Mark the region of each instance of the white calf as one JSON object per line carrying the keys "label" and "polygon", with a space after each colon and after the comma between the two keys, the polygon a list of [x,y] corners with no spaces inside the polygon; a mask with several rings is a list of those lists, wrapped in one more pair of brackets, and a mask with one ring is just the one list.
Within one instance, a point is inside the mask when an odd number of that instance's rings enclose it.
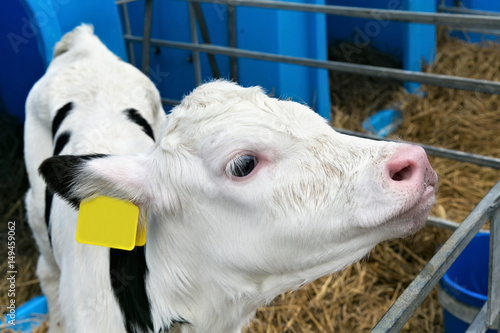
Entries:
{"label": "white calf", "polygon": [[[58,106],[74,101],[75,122],[69,117],[60,126],[72,133],[63,155],[52,157],[41,164],[40,171],[50,188],[75,207],[83,199],[97,193],[132,201],[148,216],[147,244],[130,252],[76,243],[74,239],[77,210],[54,197],[50,225],[55,264],[60,270],[59,295],[55,286],[51,299],[58,304],[68,332],[238,332],[251,319],[257,307],[270,301],[279,294],[341,269],[363,257],[380,241],[411,234],[423,226],[433,201],[437,177],[428,162],[425,152],[419,147],[360,139],[337,133],[319,116],[304,105],[270,98],[257,87],[245,88],[223,81],[207,83],[194,90],[168,117],[154,146],[148,150],[151,139],[123,115],[123,109],[137,101],[137,97],[122,104],[125,80],[130,90],[145,83],[134,74],[127,81],[120,72],[106,74],[106,80],[117,80],[105,90],[94,88],[98,81],[87,76],[106,73],[107,69],[97,66],[102,59],[93,55],[85,66],[81,54],[71,50],[56,58],[48,73],[37,85],[31,96],[31,109],[41,103],[41,111],[28,110],[43,120],[33,124],[31,130],[44,131],[47,141],[37,140],[42,147],[27,141],[27,154],[37,156],[36,161],[28,166],[38,205],[42,205],[44,187],[35,175],[36,164],[50,154],[50,117],[37,115],[41,112],[54,114]],[[153,111],[158,109],[156,92],[153,99],[142,98],[142,103],[155,101],[150,105],[134,106],[153,127],[157,128]],[[45,230],[35,227],[45,257],[51,254]],[[116,121],[107,124],[98,120],[112,110]],[[77,82],[60,78],[69,66]],[[144,152],[131,155],[126,149]],[[80,102],[88,107],[76,110]],[[38,156],[43,149],[49,151],[46,155]],[[132,149],[135,140],[142,142]],[[120,101],[120,107],[109,106]]]}

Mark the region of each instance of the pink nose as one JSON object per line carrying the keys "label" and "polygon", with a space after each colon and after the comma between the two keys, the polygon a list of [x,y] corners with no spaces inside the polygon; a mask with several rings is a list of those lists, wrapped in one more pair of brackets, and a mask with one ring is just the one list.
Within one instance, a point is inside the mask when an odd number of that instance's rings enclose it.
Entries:
{"label": "pink nose", "polygon": [[437,176],[430,164],[424,149],[418,146],[408,145],[401,145],[387,163],[386,166],[386,175],[391,186],[403,187],[406,186],[415,186],[420,187],[435,186],[437,181]]}

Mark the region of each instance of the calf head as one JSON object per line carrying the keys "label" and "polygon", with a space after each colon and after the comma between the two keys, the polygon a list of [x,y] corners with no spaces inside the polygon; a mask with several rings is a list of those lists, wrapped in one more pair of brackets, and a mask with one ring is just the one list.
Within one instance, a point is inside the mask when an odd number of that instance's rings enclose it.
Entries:
{"label": "calf head", "polygon": [[[148,237],[146,245],[148,263],[166,267],[183,266],[180,276],[186,278],[186,286],[194,279],[210,279],[206,275],[214,276],[225,289],[242,294],[246,285],[259,281],[261,290],[268,292],[263,298],[271,298],[283,291],[340,269],[361,258],[380,241],[408,235],[423,227],[434,198],[434,189],[437,179],[422,148],[413,146],[362,139],[337,133],[319,116],[305,106],[294,102],[268,98],[259,87],[243,88],[229,82],[217,81],[199,86],[170,113],[154,149],[139,155],[57,156],[44,161],[39,170],[51,188],[73,204],[96,193],[130,200],[148,212]],[[198,270],[197,277],[189,276],[193,270]]]}

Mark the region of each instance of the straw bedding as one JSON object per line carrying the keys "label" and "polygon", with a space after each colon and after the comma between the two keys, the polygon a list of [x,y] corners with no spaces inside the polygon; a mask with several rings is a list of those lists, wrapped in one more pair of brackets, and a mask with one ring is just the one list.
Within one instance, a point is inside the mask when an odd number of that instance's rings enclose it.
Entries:
{"label": "straw bedding", "polygon": [[1,255],[0,264],[1,277],[0,282],[0,311],[6,314],[9,301],[8,293],[9,287],[7,270],[7,229],[7,221],[15,221],[16,254],[15,261],[17,273],[16,286],[16,304],[20,305],[29,299],[40,294],[40,289],[35,274],[35,270],[38,253],[28,225],[26,221],[23,196],[28,187],[27,177],[25,173],[23,157],[22,126],[18,124],[16,120],[6,114],[0,102],[0,217],[0,251]]}
{"label": "straw bedding", "polygon": [[[377,322],[449,235],[448,231],[426,226],[422,231],[406,239],[385,242],[376,247],[367,258],[338,273],[324,277],[298,290],[281,295],[269,305],[259,310],[256,318],[244,332],[368,332]],[[417,142],[500,158],[500,96],[428,86],[422,86],[425,98],[405,93],[398,82],[344,74],[331,73],[332,111],[332,126],[361,131],[360,124],[364,118],[385,107],[396,106],[404,113],[404,123],[394,136],[403,140]],[[2,161],[0,173],[2,221],[16,220],[17,237],[16,260],[18,270],[16,299],[18,305],[40,292],[34,273],[36,262],[36,250],[25,220],[22,197],[27,185],[22,163],[21,135],[12,122],[4,121],[3,116],[1,124],[2,143],[11,140],[11,144],[1,145]],[[432,210],[432,215],[460,222],[500,177],[500,171],[432,157],[430,161],[440,177],[440,189],[437,195],[437,201]],[[496,44],[472,45],[449,37],[443,32],[440,37],[436,60],[426,71],[438,73],[500,81],[500,46]],[[404,328],[403,332],[443,332],[441,311],[435,290],[424,302]],[[356,62],[380,65],[398,66],[396,61],[366,48]],[[6,275],[0,281],[0,309],[4,314],[8,303]],[[2,222],[0,233],[4,254],[6,241],[6,225]],[[331,57],[340,61],[341,53],[332,50]],[[2,272],[7,271],[4,259],[1,264]]]}

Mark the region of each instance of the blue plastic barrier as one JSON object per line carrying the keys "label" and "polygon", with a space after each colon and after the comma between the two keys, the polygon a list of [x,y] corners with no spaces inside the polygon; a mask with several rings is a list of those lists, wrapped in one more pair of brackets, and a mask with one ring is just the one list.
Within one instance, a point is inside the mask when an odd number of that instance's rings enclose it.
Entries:
{"label": "blue plastic barrier", "polygon": [[16,117],[21,123],[24,119],[24,106],[26,97],[33,84],[42,76],[45,70],[45,63],[39,52],[37,41],[37,35],[29,23],[29,19],[24,7],[18,1],[10,1],[0,3],[0,30],[2,37],[0,40],[0,108]]}
{"label": "blue plastic barrier", "polygon": [[[43,296],[37,296],[25,303],[15,310],[15,318],[10,317],[12,316],[7,315],[1,323],[2,327],[13,330],[17,332],[26,333],[32,332],[33,329],[38,326],[46,319],[47,311],[48,311],[47,307],[46,298]],[[15,320],[15,324],[10,324],[14,318]]]}
{"label": "blue plastic barrier", "polygon": [[[150,56],[149,73],[151,79],[155,84],[164,98],[179,100],[186,94],[196,87],[192,54],[192,51],[153,46]],[[188,6],[186,2],[180,1],[155,1],[153,10],[152,27],[152,38],[157,38],[181,42],[191,42],[191,34],[189,24]],[[204,12],[212,44],[228,46],[227,17],[226,7],[213,4],[201,4]],[[131,26],[132,34],[136,36],[143,36],[144,12],[144,1],[128,3],[128,9]],[[229,69],[229,61],[228,57],[216,55],[216,60],[222,77],[228,77]],[[206,54],[200,54],[202,77],[205,80],[212,76]],[[142,44],[134,44],[135,63],[140,69],[142,62]]]}
{"label": "blue plastic barrier", "polygon": [[20,0],[18,1],[5,1],[0,3],[0,30],[5,38],[0,38],[0,102],[3,102],[5,108],[20,121],[24,121],[24,103],[30,88],[43,74],[52,57],[52,51],[55,44],[64,34],[83,22],[94,24],[95,32],[112,51],[123,59],[127,60],[118,10],[113,0],[91,0],[81,1],[59,0]]}
{"label": "blue plastic barrier", "polygon": [[[373,11],[373,19],[365,19],[282,10],[236,7],[237,47],[244,49],[325,60],[327,56],[327,44],[353,41],[355,48],[344,48],[345,61],[349,61],[351,53],[369,45],[397,57],[403,65],[403,69],[419,71],[423,62],[432,62],[435,51],[435,25],[394,22],[390,21],[390,14]],[[126,56],[118,10],[113,0],[98,1],[42,0],[19,0],[0,3],[0,29],[7,38],[0,39],[0,108],[5,108],[21,121],[24,117],[24,100],[31,86],[42,74],[51,57],[54,44],[63,34],[82,22],[93,23],[97,34],[111,50],[125,60]],[[261,85],[276,96],[306,102],[325,118],[329,118],[330,106],[328,75],[327,70],[249,59],[238,59],[240,83],[244,85]],[[183,50],[152,47],[150,75],[164,97],[178,100],[195,87],[192,52]],[[187,2],[178,1],[154,1],[153,37],[184,42],[191,42]],[[435,12],[437,7],[437,0],[296,0],[296,2],[352,6],[384,9]],[[206,3],[202,5],[212,44],[228,46],[227,5]],[[128,3],[133,35],[141,36],[143,31],[144,2]],[[466,8],[500,12],[500,2],[485,0],[463,0]],[[216,58],[222,77],[229,77],[229,57],[217,55]],[[212,76],[206,54],[201,53],[202,76],[205,81]],[[467,37],[472,41],[497,38],[470,33]],[[141,63],[141,45],[134,46],[137,64]],[[415,83],[404,83],[407,90],[414,92],[419,85]],[[453,0],[447,0],[447,5],[453,5]]]}
{"label": "blue plastic barrier", "polygon": [[[326,15],[293,11],[244,7],[236,7],[236,18],[237,47],[241,49],[325,60],[327,60]],[[277,97],[289,98],[306,103],[327,119],[330,115],[330,104],[328,74],[327,70],[242,58],[238,62],[238,80],[243,86],[260,85]],[[191,51],[163,48],[154,49],[150,58],[150,76],[159,89],[163,97],[178,100],[185,94],[195,88],[194,68]],[[189,43],[191,39],[188,4],[184,2],[170,1],[155,1],[152,22],[152,37]],[[211,43],[215,45],[228,46],[228,18],[226,5],[203,3],[201,5],[207,25]],[[144,17],[144,2],[128,3],[132,34],[142,37]],[[229,60],[227,56],[216,55],[216,61],[222,78],[229,78]],[[200,53],[203,82],[210,79],[212,74],[206,54]],[[136,63],[141,65],[141,47],[137,44],[134,49]],[[324,4],[324,0],[301,0],[295,2],[319,4]],[[198,41],[204,42],[198,30]]]}
{"label": "blue plastic barrier", "polygon": [[386,109],[379,111],[364,120],[362,124],[363,129],[372,134],[377,136],[384,137],[392,133],[402,124],[403,120],[402,114],[400,110],[390,109]]}
{"label": "blue plastic barrier", "polygon": [[[327,60],[327,43],[326,16],[322,14],[305,13],[294,11],[273,10],[254,8],[238,8],[236,17],[238,36],[238,47],[258,51],[323,60]],[[239,73],[241,81],[245,84],[258,84],[275,91],[276,96],[305,102],[325,118],[330,119],[330,97],[328,77],[328,72],[325,70],[293,65],[267,62],[247,59],[239,59],[240,69]],[[305,0],[295,2],[318,4],[325,4],[324,0]]]}

